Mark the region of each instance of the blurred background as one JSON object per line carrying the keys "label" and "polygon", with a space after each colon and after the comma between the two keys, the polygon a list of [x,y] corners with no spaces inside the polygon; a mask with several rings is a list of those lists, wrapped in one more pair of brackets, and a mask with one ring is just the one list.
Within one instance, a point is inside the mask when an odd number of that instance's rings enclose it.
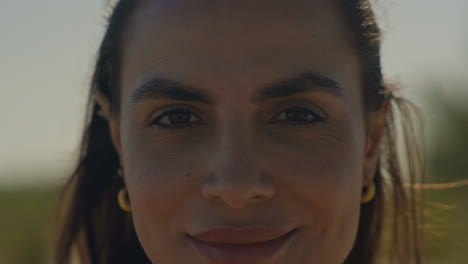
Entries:
{"label": "blurred background", "polygon": [[[0,241],[0,264],[35,264],[50,263],[51,246],[54,236],[55,203],[58,191],[69,175],[76,158],[84,117],[85,103],[95,55],[105,27],[106,0],[50,0],[32,1],[0,0]],[[404,95],[420,106],[425,114],[428,158],[428,183],[440,183],[468,180],[468,0],[376,0],[375,7],[384,33],[383,46],[383,67],[386,79],[401,84]],[[427,224],[425,254],[429,263],[457,264],[468,263],[468,185],[459,184],[445,188],[435,188],[427,191]]]}

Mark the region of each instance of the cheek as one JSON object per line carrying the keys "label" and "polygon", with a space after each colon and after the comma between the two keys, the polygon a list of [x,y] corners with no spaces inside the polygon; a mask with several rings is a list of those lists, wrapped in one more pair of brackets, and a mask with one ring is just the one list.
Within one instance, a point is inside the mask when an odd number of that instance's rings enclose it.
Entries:
{"label": "cheek", "polygon": [[328,144],[325,142],[319,142],[312,144],[316,146],[311,148],[305,153],[284,152],[281,163],[284,170],[283,182],[300,191],[296,193],[306,196],[308,200],[321,204],[325,201],[335,204],[341,202],[356,194],[356,189],[361,185],[362,171],[362,167],[359,160],[361,153],[348,144]]}
{"label": "cheek", "polygon": [[179,214],[183,212],[182,208],[193,198],[194,193],[193,182],[190,184],[197,162],[196,149],[190,144],[179,145],[175,142],[155,142],[148,134],[134,131],[129,133],[128,141],[124,145],[125,157],[124,161],[126,174],[125,179],[131,200],[134,225],[140,241],[149,256],[176,256],[178,252],[170,253],[176,250],[180,250],[179,246],[184,238],[180,228],[183,217]]}
{"label": "cheek", "polygon": [[[293,144],[286,144],[275,152],[282,155],[272,155],[269,163],[278,165],[272,169],[276,174],[283,192],[287,194],[283,196],[284,203],[303,221],[304,231],[301,242],[297,244],[298,250],[302,248],[304,257],[313,255],[314,260],[318,263],[339,263],[345,259],[351,249],[355,239],[358,225],[360,209],[360,197],[362,177],[362,153],[360,143],[350,136],[354,133],[349,132],[347,136],[339,136],[340,140],[332,139],[318,139],[306,144],[300,144],[300,147],[291,147]],[[330,261],[330,257],[336,257],[336,262]],[[304,250],[304,244],[310,245]]]}

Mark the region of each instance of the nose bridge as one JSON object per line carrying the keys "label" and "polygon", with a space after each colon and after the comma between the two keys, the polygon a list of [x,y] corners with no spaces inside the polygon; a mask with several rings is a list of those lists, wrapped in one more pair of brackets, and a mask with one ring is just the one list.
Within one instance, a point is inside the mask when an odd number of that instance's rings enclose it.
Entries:
{"label": "nose bridge", "polygon": [[248,127],[244,123],[239,120],[235,120],[229,125],[225,125],[222,129],[219,142],[214,159],[214,172],[218,181],[235,183],[241,183],[245,181],[254,181],[257,176],[258,178],[259,169],[254,162],[256,158],[254,140],[252,140],[252,135],[250,135]]}
{"label": "nose bridge", "polygon": [[202,192],[205,197],[209,199],[221,200],[233,208],[239,208],[244,207],[253,202],[271,198],[275,191],[271,181],[262,169],[255,142],[251,129],[238,119],[229,124],[225,123],[221,129],[218,143],[215,151],[213,152],[210,175],[204,182],[202,188]]}
{"label": "nose bridge", "polygon": [[219,135],[218,139],[219,139],[216,151],[218,162],[225,163],[226,166],[233,166],[238,169],[245,169],[252,160],[256,158],[256,150],[254,134],[249,121],[248,115],[242,112],[241,105],[235,105],[231,102],[226,102],[226,108],[231,110],[229,113],[224,113],[224,119],[220,124]]}

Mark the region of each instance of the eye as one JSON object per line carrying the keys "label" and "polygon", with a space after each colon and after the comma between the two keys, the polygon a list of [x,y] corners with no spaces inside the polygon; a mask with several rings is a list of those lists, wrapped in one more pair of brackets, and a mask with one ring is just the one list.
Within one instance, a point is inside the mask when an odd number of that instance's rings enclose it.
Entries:
{"label": "eye", "polygon": [[280,113],[274,123],[281,123],[295,125],[311,125],[317,122],[323,122],[325,119],[321,116],[315,112],[307,108],[301,107],[292,107]]}
{"label": "eye", "polygon": [[192,126],[195,123],[199,122],[199,120],[191,111],[181,108],[167,110],[152,120],[150,123],[151,126],[157,126],[164,129],[180,129]]}

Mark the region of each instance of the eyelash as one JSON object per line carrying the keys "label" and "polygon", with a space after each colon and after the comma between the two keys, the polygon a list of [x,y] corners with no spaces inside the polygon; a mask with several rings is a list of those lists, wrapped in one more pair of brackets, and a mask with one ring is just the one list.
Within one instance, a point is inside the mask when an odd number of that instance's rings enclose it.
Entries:
{"label": "eyelash", "polygon": [[307,114],[312,116],[313,120],[311,121],[275,121],[275,123],[286,124],[284,125],[304,126],[309,126],[313,125],[318,122],[324,122],[325,118],[314,111],[309,109],[305,107],[299,107],[298,106],[294,107],[288,108],[282,111],[278,116],[280,116],[284,114],[282,113],[293,112],[298,112]]}
{"label": "eyelash", "polygon": [[155,118],[150,122],[150,126],[156,126],[163,129],[172,130],[179,130],[185,128],[191,127],[195,125],[194,123],[190,123],[181,125],[162,125],[157,122],[172,113],[188,113],[191,115],[196,116],[190,110],[183,108],[175,108],[164,111],[162,114]]}
{"label": "eyelash", "polygon": [[[325,118],[313,111],[307,108],[303,107],[293,107],[285,109],[278,116],[284,113],[289,112],[299,112],[311,115],[313,118],[313,120],[308,122],[306,121],[274,121],[274,123],[279,123],[283,125],[304,126],[309,126],[313,125],[318,122],[324,122]],[[174,113],[187,113],[191,115],[196,116],[190,110],[183,108],[176,108],[170,109],[165,111],[160,115],[152,120],[149,125],[152,126],[156,126],[163,129],[171,130],[173,131],[191,127],[201,122],[190,123],[186,123],[182,125],[162,125],[158,122],[169,114]]]}

